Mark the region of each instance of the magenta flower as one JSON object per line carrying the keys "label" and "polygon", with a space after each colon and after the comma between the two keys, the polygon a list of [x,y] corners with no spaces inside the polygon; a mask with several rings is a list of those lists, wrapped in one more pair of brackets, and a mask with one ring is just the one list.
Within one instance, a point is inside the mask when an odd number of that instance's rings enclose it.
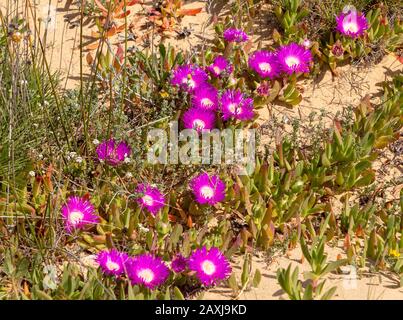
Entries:
{"label": "magenta flower", "polygon": [[155,217],[159,210],[165,206],[165,198],[163,194],[155,187],[153,187],[147,184],[139,184],[136,190],[136,192],[140,194],[140,196],[137,200],[140,206],[145,208]]}
{"label": "magenta flower", "polygon": [[226,90],[223,94],[221,98],[221,103],[222,119],[227,120],[233,118],[241,120],[247,120],[252,119],[254,115],[253,108],[253,99],[247,97],[239,90]]}
{"label": "magenta flower", "polygon": [[171,82],[172,84],[180,87],[184,90],[191,92],[195,90],[207,82],[208,76],[206,72],[198,66],[190,64],[180,66],[173,72],[173,76]]}
{"label": "magenta flower", "polygon": [[280,72],[276,54],[268,51],[263,50],[254,52],[249,58],[249,67],[257,73],[263,78],[268,78],[272,79],[276,77]]}
{"label": "magenta flower", "polygon": [[165,263],[161,259],[150,254],[142,254],[128,260],[127,266],[127,270],[128,276],[131,281],[132,285],[142,285],[148,288],[153,289],[161,285],[165,282],[168,277],[170,272],[168,268]]}
{"label": "magenta flower", "polygon": [[203,173],[196,177],[191,181],[190,186],[195,197],[197,202],[200,204],[205,204],[214,205],[219,202],[223,201],[225,198],[225,193],[226,185],[218,176],[214,175],[210,177],[207,173]]}
{"label": "magenta flower", "polygon": [[96,260],[99,264],[102,270],[105,274],[110,275],[119,276],[125,272],[125,263],[129,257],[126,253],[120,252],[114,249],[110,250],[104,250],[99,252],[97,256]]}
{"label": "magenta flower", "polygon": [[243,30],[239,29],[230,28],[230,29],[225,30],[223,34],[225,40],[229,42],[235,42],[239,43],[248,41],[249,37],[248,36]]}
{"label": "magenta flower", "polygon": [[227,279],[230,275],[232,271],[231,267],[228,261],[218,248],[213,247],[208,251],[205,246],[202,248],[194,251],[189,258],[189,269],[196,272],[196,275],[202,284],[206,286],[214,285],[218,282]]}
{"label": "magenta flower", "polygon": [[305,49],[304,47],[295,43],[290,44],[285,46],[281,46],[278,50],[277,54],[278,60],[281,66],[283,71],[289,74],[298,73],[300,72],[305,73],[310,71],[310,63],[313,59],[310,50]]}
{"label": "magenta flower", "polygon": [[228,62],[224,56],[217,56],[214,60],[212,64],[207,67],[207,70],[215,77],[220,77],[225,74],[229,75],[233,70],[233,66]]}
{"label": "magenta flower", "polygon": [[211,110],[212,111],[217,109],[218,105],[218,91],[215,87],[208,84],[206,84],[197,89],[194,94],[192,99],[192,103],[194,107],[207,110]]}
{"label": "magenta flower", "polygon": [[73,197],[68,198],[67,203],[61,208],[61,212],[63,217],[65,221],[65,227],[68,232],[71,232],[75,229],[82,229],[89,225],[93,225],[99,222],[99,217],[93,213],[95,210],[93,205],[87,200],[83,198],[73,196]]}
{"label": "magenta flower", "polygon": [[104,161],[110,165],[115,166],[123,162],[126,158],[130,156],[131,150],[129,146],[123,141],[117,143],[113,138],[108,140],[104,141],[97,146],[96,152],[98,156],[98,159]]}
{"label": "magenta flower", "polygon": [[215,128],[216,117],[214,112],[207,110],[192,107],[183,114],[182,120],[185,128],[188,129],[193,129],[200,133],[204,130],[210,130]]}
{"label": "magenta flower", "polygon": [[363,14],[358,13],[355,11],[351,11],[348,15],[343,13],[336,17],[337,29],[340,33],[344,35],[349,37],[354,38],[358,37],[364,34],[364,33],[368,28],[368,22],[366,18]]}
{"label": "magenta flower", "polygon": [[187,268],[188,264],[188,259],[187,259],[180,254],[177,254],[173,259],[171,262],[171,268],[174,272],[178,273],[182,272]]}

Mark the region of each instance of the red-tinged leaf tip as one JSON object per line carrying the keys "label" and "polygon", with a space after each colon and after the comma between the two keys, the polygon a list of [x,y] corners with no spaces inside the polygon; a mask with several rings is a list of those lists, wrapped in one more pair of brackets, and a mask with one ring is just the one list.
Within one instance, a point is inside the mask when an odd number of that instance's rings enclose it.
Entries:
{"label": "red-tinged leaf tip", "polygon": [[201,12],[202,10],[202,8],[196,8],[194,9],[182,9],[179,11],[179,15],[188,16],[194,16]]}

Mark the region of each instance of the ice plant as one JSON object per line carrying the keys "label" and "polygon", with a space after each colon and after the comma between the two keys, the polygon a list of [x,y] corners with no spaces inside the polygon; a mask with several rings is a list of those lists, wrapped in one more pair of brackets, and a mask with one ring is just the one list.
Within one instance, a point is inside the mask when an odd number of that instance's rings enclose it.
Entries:
{"label": "ice plant", "polygon": [[200,204],[205,204],[214,205],[224,200],[225,198],[225,192],[226,186],[224,182],[216,175],[210,176],[206,173],[202,173],[196,177],[191,181],[190,186],[197,202]]}
{"label": "ice plant", "polygon": [[232,270],[230,264],[226,258],[219,249],[214,247],[209,250],[204,247],[194,251],[189,258],[189,269],[196,272],[197,277],[203,285],[208,286],[214,285],[220,281],[227,279],[230,275]]}
{"label": "ice plant", "polygon": [[188,263],[188,259],[187,259],[180,254],[178,254],[172,259],[171,264],[171,268],[174,272],[178,273],[182,272],[187,269]]}
{"label": "ice plant", "polygon": [[104,161],[110,165],[115,166],[124,162],[126,158],[130,156],[131,150],[129,146],[124,141],[116,142],[115,139],[110,139],[104,141],[97,146],[96,151],[99,160]]}
{"label": "ice plant", "polygon": [[256,90],[259,96],[260,96],[264,97],[269,95],[270,89],[269,85],[267,81],[262,81],[258,86]]}
{"label": "ice plant", "polygon": [[108,250],[103,250],[98,253],[96,261],[98,262],[101,269],[105,274],[110,275],[119,276],[125,272],[125,263],[129,257],[126,253],[120,252],[115,249]]}
{"label": "ice plant", "polygon": [[93,205],[87,200],[79,197],[73,196],[68,199],[65,205],[61,208],[61,212],[63,217],[65,221],[65,227],[68,232],[71,232],[75,229],[82,229],[89,225],[95,224],[99,222],[99,217],[93,213],[95,210]]}
{"label": "ice plant", "polygon": [[253,53],[249,58],[249,67],[257,73],[258,73],[260,77],[264,78],[268,78],[272,79],[276,77],[280,72],[278,65],[277,57],[276,57],[275,53],[263,50],[261,50]]}
{"label": "ice plant", "polygon": [[342,44],[340,40],[337,40],[334,44],[332,48],[332,54],[336,56],[337,57],[341,57],[344,53],[344,49]]}
{"label": "ice plant", "polygon": [[153,289],[161,285],[165,282],[169,275],[169,269],[166,265],[161,259],[150,254],[143,254],[134,257],[128,260],[127,266],[127,270],[128,276],[131,281],[132,285],[142,285],[148,288]]}
{"label": "ice plant", "polygon": [[253,99],[245,96],[240,90],[233,90],[229,89],[224,92],[221,98],[221,103],[222,119],[227,120],[233,118],[241,120],[247,120],[252,119],[254,115],[253,108]]}
{"label": "ice plant", "polygon": [[192,101],[193,106],[199,108],[209,110],[216,110],[218,106],[218,90],[214,87],[208,84],[205,84],[196,90],[193,96]]}
{"label": "ice plant", "polygon": [[185,129],[193,129],[200,133],[204,130],[210,130],[215,128],[215,124],[216,118],[215,113],[211,111],[193,107],[186,111],[183,115],[182,119]]}
{"label": "ice plant", "polygon": [[229,63],[225,57],[221,56],[217,56],[214,60],[212,64],[207,67],[207,69],[213,77],[220,77],[225,74],[229,74],[233,71],[233,66]]}
{"label": "ice plant", "polygon": [[288,45],[282,46],[278,49],[277,56],[279,62],[283,71],[289,74],[298,73],[305,73],[309,72],[310,64],[313,58],[311,52],[302,46],[295,43],[292,43]]}
{"label": "ice plant", "polygon": [[206,72],[198,66],[190,64],[185,64],[187,65],[179,66],[174,72],[171,80],[171,84],[176,85],[187,91],[191,92],[198,88],[202,85],[206,83],[208,79],[208,76]]}
{"label": "ice plant", "polygon": [[165,198],[163,194],[155,187],[153,187],[147,184],[139,184],[137,188],[136,187],[136,192],[140,194],[139,198],[137,200],[140,206],[146,208],[151,214],[155,216],[161,208],[165,207]]}
{"label": "ice plant", "polygon": [[240,43],[248,41],[249,37],[248,36],[243,30],[239,29],[230,28],[226,30],[225,30],[223,34],[224,39],[229,42],[235,42]]}
{"label": "ice plant", "polygon": [[364,34],[364,33],[368,28],[368,22],[366,18],[363,14],[357,13],[356,11],[352,11],[347,14],[342,13],[336,18],[337,26],[337,30],[342,34],[349,37],[354,38],[358,37]]}

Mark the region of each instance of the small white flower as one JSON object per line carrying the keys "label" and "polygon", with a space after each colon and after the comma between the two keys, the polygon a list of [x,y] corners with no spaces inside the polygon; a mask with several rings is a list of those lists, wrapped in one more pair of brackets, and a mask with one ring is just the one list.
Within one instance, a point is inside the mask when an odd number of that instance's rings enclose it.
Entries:
{"label": "small white flower", "polygon": [[79,156],[80,157],[78,157],[74,160],[78,163],[81,163],[83,160],[83,158]]}
{"label": "small white flower", "polygon": [[29,174],[31,177],[35,177],[35,172],[34,171],[30,171]]}
{"label": "small white flower", "polygon": [[97,139],[94,139],[93,142],[94,145],[97,145],[101,142]]}
{"label": "small white flower", "polygon": [[43,159],[43,155],[41,154],[39,154],[38,157],[39,159]]}
{"label": "small white flower", "polygon": [[130,179],[131,177],[132,179],[133,175],[131,172],[127,172],[125,176],[126,176],[126,178]]}

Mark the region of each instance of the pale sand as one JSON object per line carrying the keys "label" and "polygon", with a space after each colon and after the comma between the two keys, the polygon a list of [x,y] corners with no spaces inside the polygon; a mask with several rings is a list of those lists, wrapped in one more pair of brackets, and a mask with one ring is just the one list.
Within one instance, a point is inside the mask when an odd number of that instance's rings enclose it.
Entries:
{"label": "pale sand", "polygon": [[[336,286],[337,290],[332,299],[337,300],[369,300],[386,299],[399,300],[403,299],[403,288],[399,288],[399,280],[397,276],[388,272],[381,272],[371,273],[366,270],[358,270],[356,280],[348,280],[354,276],[347,273],[350,268],[342,267],[346,274],[339,274],[333,273],[325,275],[326,283],[323,292],[332,287]],[[283,255],[275,256],[272,261],[268,263],[264,253],[261,253],[261,257],[253,256],[252,269],[251,278],[254,275],[256,268],[260,270],[262,277],[260,284],[257,288],[252,287],[242,293],[238,299],[255,300],[271,300],[288,299],[287,295],[281,288],[277,281],[276,274],[278,268],[287,268],[291,262],[292,268],[299,267],[300,280],[304,282],[303,271],[310,271],[309,263],[305,260],[301,264],[302,252],[299,247]],[[220,299],[224,300],[234,298],[234,294],[230,288],[219,287],[210,290],[205,293],[203,299]],[[325,251],[328,256],[327,262],[337,260],[337,255],[341,254],[342,259],[347,257],[341,248],[335,248],[326,246]],[[237,278],[239,285],[242,271],[242,257],[238,257],[233,265],[233,269]]]}

